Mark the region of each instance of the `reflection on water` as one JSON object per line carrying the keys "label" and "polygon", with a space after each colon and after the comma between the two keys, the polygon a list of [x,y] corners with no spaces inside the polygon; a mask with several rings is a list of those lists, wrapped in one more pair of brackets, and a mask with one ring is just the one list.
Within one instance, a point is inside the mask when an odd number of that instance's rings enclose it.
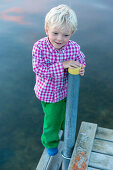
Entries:
{"label": "reflection on water", "polygon": [[[40,102],[35,97],[33,89],[35,81],[35,76],[32,70],[31,57],[31,52],[33,44],[39,39],[45,36],[44,29],[44,16],[50,8],[62,2],[69,5],[67,1],[54,1],[42,0],[41,2],[35,1],[34,5],[32,1],[23,0],[18,1],[10,0],[2,0],[0,7],[0,30],[0,73],[1,80],[0,81],[0,87],[1,91],[0,96],[0,170],[34,170],[37,164],[43,149],[40,141],[40,137],[42,132],[43,114]],[[111,1],[100,0],[90,1],[86,0],[84,1],[78,0],[69,2],[76,12],[78,17],[78,29],[76,34],[71,38],[76,41],[81,45],[81,49],[86,55],[86,60],[87,64],[85,77],[81,79],[81,81],[78,121],[77,129],[79,128],[81,121],[87,121],[96,123],[100,126],[111,128],[113,128],[112,118],[113,108],[113,102],[112,98],[113,94],[113,77],[112,75],[113,69],[112,65],[113,61],[113,31],[113,23],[112,19],[113,11],[113,2]]]}

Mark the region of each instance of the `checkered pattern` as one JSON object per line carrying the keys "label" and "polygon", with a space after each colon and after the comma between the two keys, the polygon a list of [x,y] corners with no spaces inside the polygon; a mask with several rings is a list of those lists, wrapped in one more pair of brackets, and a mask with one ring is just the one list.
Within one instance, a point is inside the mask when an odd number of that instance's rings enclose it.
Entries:
{"label": "checkered pattern", "polygon": [[59,50],[54,48],[50,43],[47,36],[44,38],[36,42],[33,47],[32,54],[33,57],[32,62],[33,66],[33,70],[36,74],[36,83],[34,88],[37,98],[41,100],[41,101],[53,103],[57,102],[65,98],[67,94],[67,77],[68,73],[66,68],[65,70],[63,67],[63,61],[72,60],[78,60],[79,62],[80,63],[85,65],[85,58],[84,54],[80,51],[80,47],[76,42],[69,40],[67,44],[61,49]]}

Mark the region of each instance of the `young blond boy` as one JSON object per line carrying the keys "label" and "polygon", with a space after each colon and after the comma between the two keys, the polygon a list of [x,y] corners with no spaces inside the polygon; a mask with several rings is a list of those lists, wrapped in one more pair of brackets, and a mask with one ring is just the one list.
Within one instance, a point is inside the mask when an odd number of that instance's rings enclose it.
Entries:
{"label": "young blond boy", "polygon": [[36,83],[34,88],[36,96],[41,101],[42,107],[44,111],[44,116],[43,133],[41,138],[42,144],[46,147],[47,151],[50,156],[54,156],[58,151],[58,147],[59,139],[58,134],[60,129],[64,129],[65,115],[66,106],[67,86],[68,79],[67,76],[68,75],[67,68],[76,68],[81,66],[80,75],[83,76],[84,74],[85,62],[85,58],[84,54],[80,50],[80,46],[75,42],[70,40],[71,35],[76,31],[77,27],[77,19],[76,15],[73,10],[66,5],[60,5],[56,7],[51,9],[47,14],[45,18],[45,30],[47,37],[45,37],[36,42],[34,45],[32,53],[33,57],[33,70],[36,74]]}

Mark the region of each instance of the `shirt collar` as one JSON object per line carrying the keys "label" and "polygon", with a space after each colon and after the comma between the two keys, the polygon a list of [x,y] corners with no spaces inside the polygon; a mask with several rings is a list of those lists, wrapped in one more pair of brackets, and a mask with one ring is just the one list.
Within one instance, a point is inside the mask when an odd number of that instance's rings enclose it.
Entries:
{"label": "shirt collar", "polygon": [[51,53],[52,51],[61,52],[65,51],[67,46],[68,46],[69,41],[60,49],[58,49],[54,48],[52,44],[50,42],[48,37],[46,37],[46,41],[49,49],[50,49]]}

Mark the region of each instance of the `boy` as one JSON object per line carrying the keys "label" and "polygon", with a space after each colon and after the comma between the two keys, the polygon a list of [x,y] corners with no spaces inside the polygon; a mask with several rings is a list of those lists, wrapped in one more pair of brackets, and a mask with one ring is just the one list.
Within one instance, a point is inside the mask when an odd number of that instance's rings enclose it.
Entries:
{"label": "boy", "polygon": [[68,80],[67,75],[68,75],[67,68],[76,68],[81,66],[80,75],[83,76],[84,74],[85,62],[85,58],[84,54],[80,50],[80,46],[75,42],[70,40],[71,35],[76,31],[77,27],[77,20],[76,15],[72,9],[65,5],[60,5],[51,9],[48,13],[45,18],[45,31],[48,37],[43,38],[35,43],[33,49],[32,53],[33,57],[33,70],[36,74],[36,83],[34,88],[36,96],[40,100],[45,114],[44,117],[43,133],[41,138],[42,144],[46,147],[47,151],[50,156],[54,156],[58,151],[58,147],[59,139],[58,134],[60,129],[64,129],[66,104],[67,88],[67,84]]}

